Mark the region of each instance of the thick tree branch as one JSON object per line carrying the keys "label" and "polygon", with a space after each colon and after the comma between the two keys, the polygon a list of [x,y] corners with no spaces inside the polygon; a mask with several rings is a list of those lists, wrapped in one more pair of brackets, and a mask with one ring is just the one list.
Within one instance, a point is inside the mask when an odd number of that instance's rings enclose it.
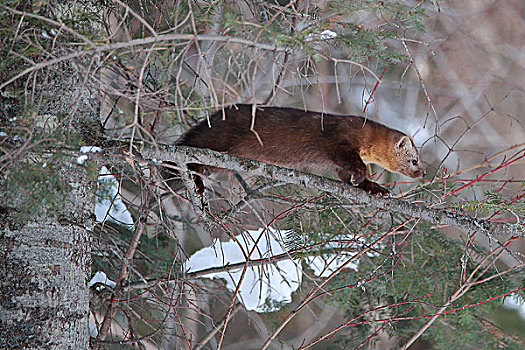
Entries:
{"label": "thick tree branch", "polygon": [[162,146],[158,148],[148,147],[141,152],[146,159],[169,160],[181,165],[188,163],[199,163],[239,171],[245,171],[251,174],[289,183],[317,189],[375,208],[391,212],[395,212],[430,222],[434,224],[451,226],[461,228],[469,232],[480,231],[492,239],[493,234],[521,237],[525,237],[525,227],[520,224],[506,224],[479,219],[441,209],[435,209],[397,199],[373,196],[362,190],[345,184],[339,181],[276,166],[248,159],[241,158],[205,149],[201,149],[179,146]]}

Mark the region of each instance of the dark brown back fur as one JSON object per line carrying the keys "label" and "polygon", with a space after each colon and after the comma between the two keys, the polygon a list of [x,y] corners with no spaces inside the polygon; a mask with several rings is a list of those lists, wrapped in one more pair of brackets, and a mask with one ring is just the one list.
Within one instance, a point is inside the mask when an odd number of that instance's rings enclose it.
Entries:
{"label": "dark brown back fur", "polygon": [[218,111],[209,118],[210,127],[206,119],[188,131],[176,144],[202,148],[207,148],[240,156],[285,166],[307,166],[312,163],[326,163],[325,157],[331,153],[344,151],[346,149],[359,149],[363,133],[362,129],[364,122],[362,117],[332,115],[326,114],[321,117],[321,113],[305,111],[289,108],[268,107],[257,109],[255,117],[254,132],[250,131],[252,120],[252,105],[237,105],[226,108],[224,112]]}

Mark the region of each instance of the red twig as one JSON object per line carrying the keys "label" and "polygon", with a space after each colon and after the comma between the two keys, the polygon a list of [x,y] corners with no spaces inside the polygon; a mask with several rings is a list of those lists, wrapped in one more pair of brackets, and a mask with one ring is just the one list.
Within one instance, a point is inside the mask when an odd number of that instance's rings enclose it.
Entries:
{"label": "red twig", "polygon": [[380,83],[385,72],[388,67],[388,66],[384,68],[381,75],[375,85],[368,99],[365,104],[365,106],[363,110],[363,115],[365,114],[367,107],[371,101],[372,98],[379,84]]}
{"label": "red twig", "polygon": [[518,153],[513,156],[507,161],[502,163],[502,164],[488,172],[480,176],[448,194],[442,198],[443,200],[460,191],[470,186],[474,183],[479,181],[486,176],[494,172],[506,167],[519,160],[525,157],[525,152],[523,152],[523,154],[518,157],[515,157],[520,153]]}
{"label": "red twig", "polygon": [[471,304],[469,303],[463,306],[453,309],[433,314],[418,316],[400,318],[396,318],[395,321],[412,320],[427,318],[443,315],[477,306],[481,305],[488,302],[519,291],[524,290],[525,290],[525,287],[517,289],[504,293],[479,302],[477,303]]}

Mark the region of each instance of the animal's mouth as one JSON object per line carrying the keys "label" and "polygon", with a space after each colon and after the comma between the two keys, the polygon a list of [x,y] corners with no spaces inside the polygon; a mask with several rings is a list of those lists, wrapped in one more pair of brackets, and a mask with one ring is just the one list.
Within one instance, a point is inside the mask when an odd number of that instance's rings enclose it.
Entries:
{"label": "animal's mouth", "polygon": [[421,169],[413,171],[409,175],[410,177],[415,178],[425,177],[426,175],[426,174],[425,170]]}
{"label": "animal's mouth", "polygon": [[423,170],[419,170],[416,172],[414,177],[424,177],[426,176],[426,172]]}

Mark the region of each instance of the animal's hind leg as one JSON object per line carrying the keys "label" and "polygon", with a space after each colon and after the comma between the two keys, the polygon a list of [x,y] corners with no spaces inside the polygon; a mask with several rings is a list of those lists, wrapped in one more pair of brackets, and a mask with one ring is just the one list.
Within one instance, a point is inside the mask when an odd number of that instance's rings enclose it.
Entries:
{"label": "animal's hind leg", "polygon": [[231,172],[231,170],[223,168],[195,163],[188,163],[187,165],[188,169],[194,172],[191,177],[195,184],[196,188],[196,194],[202,195],[205,188],[202,176],[207,176],[213,173],[226,172]]}
{"label": "animal's hind leg", "polygon": [[195,172],[191,174],[191,178],[194,182],[196,189],[196,193],[201,197],[204,192],[204,183],[202,178],[200,174],[204,175],[206,170],[204,165],[195,163],[191,163],[187,164],[188,169]]}

